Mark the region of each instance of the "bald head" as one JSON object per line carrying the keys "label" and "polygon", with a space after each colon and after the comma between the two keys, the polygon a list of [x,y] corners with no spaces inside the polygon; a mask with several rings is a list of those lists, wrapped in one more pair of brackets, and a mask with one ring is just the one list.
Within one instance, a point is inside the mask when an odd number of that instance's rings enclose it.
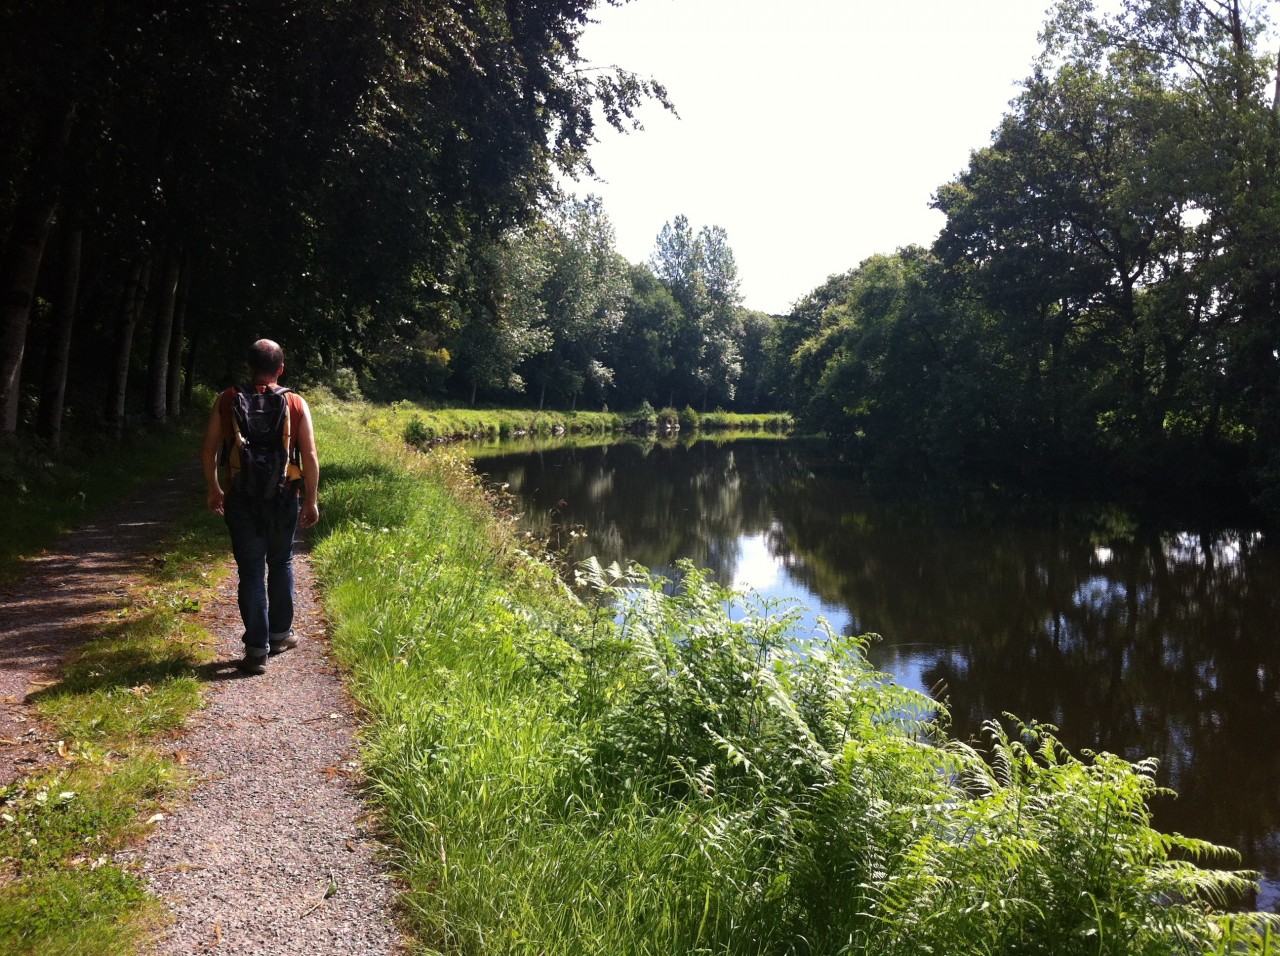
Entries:
{"label": "bald head", "polygon": [[284,365],[284,356],[282,348],[275,342],[266,338],[256,341],[249,349],[247,355],[247,362],[251,372],[259,376],[272,376],[278,374]]}

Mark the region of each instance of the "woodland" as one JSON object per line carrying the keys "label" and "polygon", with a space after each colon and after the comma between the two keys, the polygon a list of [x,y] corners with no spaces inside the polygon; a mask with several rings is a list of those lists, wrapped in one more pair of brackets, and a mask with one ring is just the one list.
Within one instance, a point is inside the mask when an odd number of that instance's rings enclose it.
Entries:
{"label": "woodland", "polygon": [[[872,474],[933,480],[962,476],[1027,485],[1102,485],[1242,496],[1273,512],[1280,506],[1280,83],[1265,5],[1236,0],[1128,0],[1097,11],[1087,0],[1060,0],[1045,20],[1041,51],[999,125],[932,201],[947,219],[935,242],[873,256],[801,297],[781,316],[747,310],[726,230],[673,214],[644,264],[622,259],[601,201],[565,195],[566,176],[590,189],[590,146],[604,129],[637,130],[641,106],[677,109],[658,80],[585,62],[577,47],[593,1],[225,0],[216,3],[12,0],[0,9],[0,229],[0,399],[2,432],[56,449],[65,430],[96,434],[177,416],[197,385],[234,381],[245,341],[268,334],[284,344],[296,384],[324,384],[339,395],[570,408],[661,406],[793,413],[806,430],[827,434]],[[861,189],[854,166],[838,189]]]}

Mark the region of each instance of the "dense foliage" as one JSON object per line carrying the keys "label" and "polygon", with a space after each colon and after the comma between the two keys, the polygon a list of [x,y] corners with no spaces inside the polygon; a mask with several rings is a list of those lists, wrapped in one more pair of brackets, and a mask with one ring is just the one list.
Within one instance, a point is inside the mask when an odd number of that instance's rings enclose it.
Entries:
{"label": "dense foliage", "polygon": [[422,2],[227,0],[216,3],[82,3],[18,0],[0,8],[0,119],[7,134],[0,155],[0,229],[7,238],[0,264],[0,404],[8,433],[29,420],[56,440],[68,381],[77,414],[116,423],[137,408],[160,420],[174,412],[195,377],[223,382],[239,374],[243,344],[264,333],[281,340],[295,368],[340,380],[342,367],[421,365],[424,374],[442,374],[444,338],[454,343],[458,377],[484,382],[495,342],[520,355],[522,344],[504,344],[495,271],[506,250],[505,231],[534,220],[538,203],[553,193],[554,173],[589,170],[586,151],[601,120],[625,128],[639,103],[662,89],[623,71],[588,69],[575,51],[593,0]]}
{"label": "dense foliage", "polygon": [[1114,15],[1098,16],[1085,1],[1060,2],[1046,29],[1044,51],[988,146],[973,152],[968,168],[938,190],[934,203],[948,218],[935,245],[872,258],[799,301],[774,338],[777,395],[791,395],[809,424],[844,440],[874,466],[899,473],[942,475],[961,471],[1021,479],[1127,477],[1151,484],[1181,483],[1201,489],[1238,487],[1241,478],[1275,504],[1280,426],[1280,121],[1269,79],[1275,61],[1257,48],[1262,19],[1239,1],[1124,3]]}

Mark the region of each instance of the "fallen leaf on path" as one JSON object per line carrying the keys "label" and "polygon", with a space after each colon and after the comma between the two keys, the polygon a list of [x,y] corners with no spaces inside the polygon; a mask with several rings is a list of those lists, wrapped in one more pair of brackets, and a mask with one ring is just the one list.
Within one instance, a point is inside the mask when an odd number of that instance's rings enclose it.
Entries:
{"label": "fallen leaf on path", "polygon": [[216,946],[220,944],[222,940],[222,929],[220,923],[216,923],[214,928],[215,938],[214,945]]}
{"label": "fallen leaf on path", "polygon": [[181,766],[185,766],[188,760],[188,755],[185,749],[179,748],[173,754],[174,759],[177,764]]}
{"label": "fallen leaf on path", "polygon": [[163,813],[156,813],[151,816],[147,821],[148,824],[153,824],[162,821],[165,817]]}

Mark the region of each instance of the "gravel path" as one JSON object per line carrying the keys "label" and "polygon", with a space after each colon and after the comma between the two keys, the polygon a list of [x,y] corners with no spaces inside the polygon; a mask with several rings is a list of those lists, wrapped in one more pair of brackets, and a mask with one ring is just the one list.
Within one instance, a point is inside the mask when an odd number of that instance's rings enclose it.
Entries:
{"label": "gravel path", "polygon": [[183,742],[190,764],[205,779],[184,807],[158,824],[143,852],[143,864],[154,891],[167,901],[174,923],[156,948],[158,953],[284,954],[381,954],[402,951],[391,917],[395,890],[379,860],[355,786],[352,707],[326,654],[325,626],[316,598],[308,556],[303,552],[294,555],[298,599],[295,624],[300,646],[271,658],[266,675],[244,676],[234,666],[242,653],[233,574],[223,584],[204,624],[221,636],[220,664],[210,671],[218,690]]}
{"label": "gravel path", "polygon": [[[209,683],[209,707],[196,714],[177,743],[200,783],[155,826],[144,845],[117,855],[120,862],[134,861],[173,917],[153,948],[156,954],[192,953],[336,956],[401,953],[405,948],[392,918],[395,892],[369,830],[357,787],[352,706],[327,655],[327,637],[307,553],[296,554],[298,647],[272,658],[265,676],[243,676],[234,666],[242,652],[233,573],[227,577],[201,613],[202,623],[220,639],[218,663],[202,670]],[[51,682],[65,655],[89,635],[95,623],[123,604],[127,589],[148,562],[164,559],[153,548],[169,521],[203,491],[198,461],[59,540],[18,583],[0,594],[0,786],[54,758],[55,744],[25,702],[28,694]]]}

